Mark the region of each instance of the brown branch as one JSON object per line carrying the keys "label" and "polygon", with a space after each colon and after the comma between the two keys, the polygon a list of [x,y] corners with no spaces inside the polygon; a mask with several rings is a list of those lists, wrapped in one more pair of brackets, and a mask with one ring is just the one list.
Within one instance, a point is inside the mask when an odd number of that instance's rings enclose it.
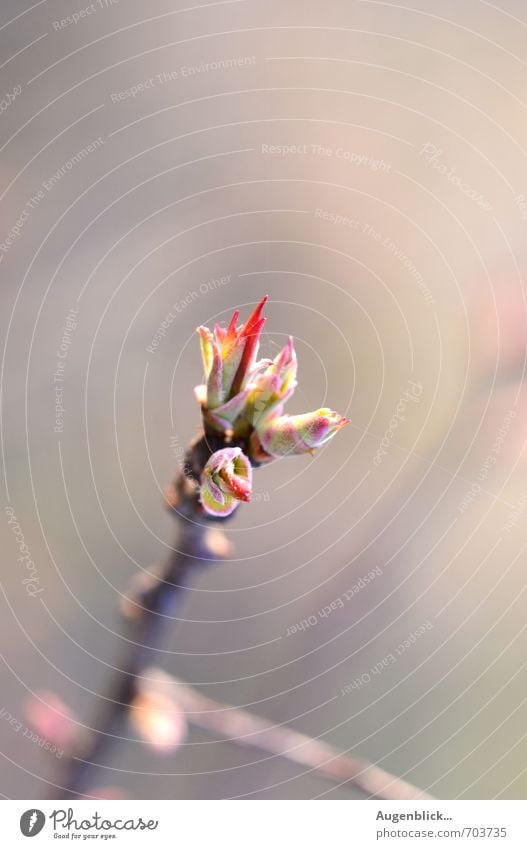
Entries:
{"label": "brown branch", "polygon": [[179,536],[172,554],[162,567],[143,572],[133,579],[128,593],[121,600],[121,611],[128,625],[126,657],[112,683],[101,714],[94,723],[95,730],[81,738],[65,763],[61,785],[55,785],[53,793],[61,798],[73,798],[84,795],[93,784],[93,773],[106,759],[116,741],[120,739],[118,732],[138,692],[138,683],[144,670],[155,661],[156,652],[163,644],[177,607],[183,603],[186,589],[183,583],[186,576],[198,566],[225,556],[225,541],[221,534],[212,530],[201,508],[198,496],[199,476],[211,450],[209,437],[200,433],[188,449],[183,468],[166,495],[167,505],[174,513],[179,525]]}

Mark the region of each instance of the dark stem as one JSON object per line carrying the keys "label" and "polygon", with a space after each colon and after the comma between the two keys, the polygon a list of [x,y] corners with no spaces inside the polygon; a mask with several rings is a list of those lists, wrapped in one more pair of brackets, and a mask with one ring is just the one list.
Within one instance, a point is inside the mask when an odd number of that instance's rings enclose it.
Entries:
{"label": "dark stem", "polygon": [[134,580],[130,593],[125,597],[123,611],[128,622],[127,637],[129,643],[126,655],[106,697],[102,714],[94,724],[94,730],[79,749],[73,752],[66,763],[61,787],[53,794],[60,798],[75,798],[85,795],[93,787],[94,773],[108,757],[113,747],[121,738],[119,734],[137,691],[138,680],[146,668],[154,664],[157,651],[166,641],[166,636],[178,607],[182,605],[186,597],[185,579],[190,572],[218,557],[206,541],[208,525],[198,500],[198,484],[201,471],[211,452],[210,437],[200,432],[186,453],[183,469],[167,494],[168,506],[172,509],[178,521],[180,532],[172,554],[160,570],[142,573]]}
{"label": "dark stem", "polygon": [[195,560],[183,554],[174,553],[167,566],[166,572],[156,586],[142,602],[143,610],[139,619],[130,625],[127,637],[132,641],[128,653],[114,681],[101,716],[95,725],[96,730],[83,751],[70,758],[63,784],[66,791],[61,791],[61,798],[72,798],[83,794],[90,786],[93,772],[107,757],[115,743],[119,741],[118,731],[125,719],[136,692],[137,677],[154,661],[157,649],[166,642],[166,634],[178,606],[183,603],[186,590],[180,583],[195,564]]}

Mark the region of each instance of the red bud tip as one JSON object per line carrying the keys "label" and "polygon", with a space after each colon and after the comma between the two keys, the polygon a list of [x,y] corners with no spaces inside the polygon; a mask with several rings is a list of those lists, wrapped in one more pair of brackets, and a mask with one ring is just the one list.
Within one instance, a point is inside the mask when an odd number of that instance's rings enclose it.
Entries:
{"label": "red bud tip", "polygon": [[225,341],[234,341],[236,336],[236,328],[238,319],[240,314],[240,310],[235,310],[225,334]]}
{"label": "red bud tip", "polygon": [[261,314],[264,306],[268,299],[268,295],[265,295],[259,303],[251,315],[247,320],[242,330],[242,335],[247,336],[256,332],[256,326],[261,319]]}

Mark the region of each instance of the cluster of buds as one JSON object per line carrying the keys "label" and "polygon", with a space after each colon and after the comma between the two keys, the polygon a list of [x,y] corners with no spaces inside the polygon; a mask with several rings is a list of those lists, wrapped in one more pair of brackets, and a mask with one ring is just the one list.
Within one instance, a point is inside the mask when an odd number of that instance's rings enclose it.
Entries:
{"label": "cluster of buds", "polygon": [[195,393],[201,406],[205,433],[223,439],[227,445],[211,455],[201,474],[201,501],[204,511],[213,516],[223,517],[232,513],[240,501],[250,501],[252,481],[252,466],[289,456],[310,453],[330,440],[350,420],[326,408],[299,415],[283,414],[284,405],[296,388],[297,360],[292,337],[274,359],[257,360],[260,337],[265,321],[261,314],[268,296],[261,300],[245,324],[237,326],[239,311],[235,312],[227,328],[216,325],[213,332],[207,327],[199,327],[206,383],[197,387]]}

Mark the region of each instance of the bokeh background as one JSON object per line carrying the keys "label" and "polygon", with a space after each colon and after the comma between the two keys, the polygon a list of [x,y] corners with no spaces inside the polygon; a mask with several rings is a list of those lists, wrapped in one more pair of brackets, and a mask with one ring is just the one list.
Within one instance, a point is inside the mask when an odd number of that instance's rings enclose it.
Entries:
{"label": "bokeh background", "polygon": [[[56,693],[89,727],[124,650],[118,606],[133,574],[166,557],[174,541],[174,521],[163,508],[162,493],[199,421],[192,389],[202,379],[196,325],[226,321],[237,306],[245,316],[264,293],[270,294],[262,354],[273,357],[290,332],[297,342],[300,385],[288,409],[296,413],[326,405],[352,417],[351,425],[315,457],[273,464],[257,472],[254,504],[241,507],[226,530],[236,553],[197,575],[158,664],[207,694],[360,755],[441,798],[524,798],[526,791],[525,559],[527,503],[525,418],[527,167],[527,12],[521,0],[399,3],[376,0],[226,0],[192,5],[173,0],[77,2],[4,0],[0,13],[1,191],[0,274],[2,488],[0,630],[0,794],[10,798],[46,797],[61,765],[25,734],[27,699],[43,689]],[[362,795],[351,786],[335,786],[308,770],[193,730],[179,751],[160,757],[127,730],[97,779],[136,798],[350,798]],[[15,515],[27,549],[21,550],[8,519]],[[423,632],[391,662],[385,661],[414,632]],[[373,569],[377,577],[357,592],[348,591]],[[310,617],[317,623],[287,636],[288,628]],[[38,592],[28,592],[28,557]],[[342,598],[326,617],[319,610]]]}

